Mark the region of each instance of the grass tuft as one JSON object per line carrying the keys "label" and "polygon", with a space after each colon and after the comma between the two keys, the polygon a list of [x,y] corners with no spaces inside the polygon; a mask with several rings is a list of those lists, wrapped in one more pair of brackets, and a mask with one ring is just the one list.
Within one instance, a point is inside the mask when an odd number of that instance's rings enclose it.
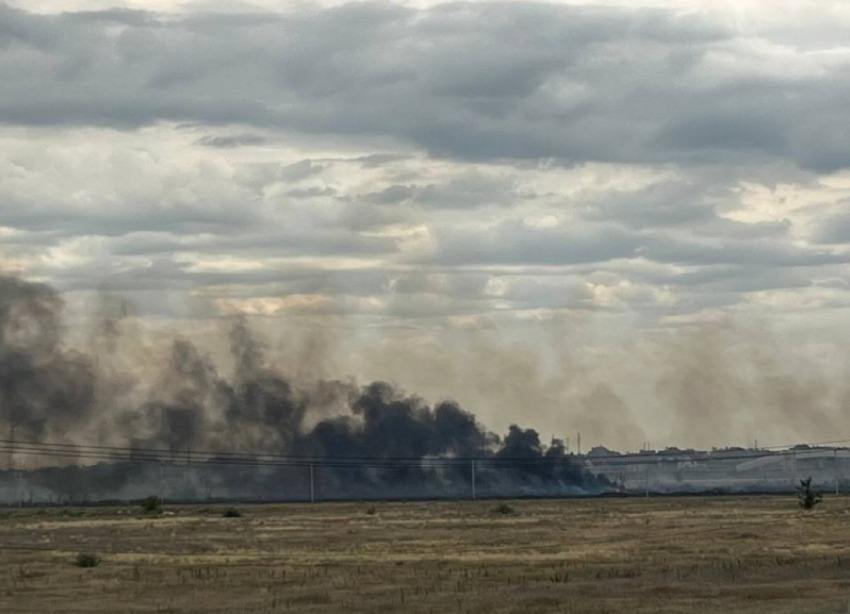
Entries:
{"label": "grass tuft", "polygon": [[77,554],[75,561],[75,566],[83,568],[91,568],[96,567],[100,564],[101,560],[100,556],[94,553],[81,553],[83,552]]}
{"label": "grass tuft", "polygon": [[513,507],[512,507],[506,503],[501,502],[493,509],[493,513],[501,515],[510,515],[516,513]]}

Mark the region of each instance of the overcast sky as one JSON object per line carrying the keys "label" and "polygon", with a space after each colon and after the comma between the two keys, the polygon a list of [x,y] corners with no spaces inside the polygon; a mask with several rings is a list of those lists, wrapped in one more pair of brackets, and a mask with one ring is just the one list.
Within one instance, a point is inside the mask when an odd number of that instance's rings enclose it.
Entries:
{"label": "overcast sky", "polygon": [[[238,312],[274,318],[344,316],[352,329],[415,331],[429,343],[458,331],[498,330],[500,337],[542,345],[540,330],[556,330],[569,318],[593,319],[592,347],[697,323],[752,321],[801,339],[843,338],[850,297],[850,5],[843,1],[812,0],[501,2],[342,2],[115,0],[19,0],[0,5],[0,253],[4,267],[55,284],[72,300],[102,289],[128,296],[142,314],[169,319],[213,318]],[[436,394],[466,394],[412,375],[408,381]],[[828,435],[832,424],[813,430],[792,429],[775,437]],[[554,429],[564,422],[551,407],[542,423]],[[652,434],[611,436],[637,445]],[[404,370],[391,363],[388,375],[404,381]]]}

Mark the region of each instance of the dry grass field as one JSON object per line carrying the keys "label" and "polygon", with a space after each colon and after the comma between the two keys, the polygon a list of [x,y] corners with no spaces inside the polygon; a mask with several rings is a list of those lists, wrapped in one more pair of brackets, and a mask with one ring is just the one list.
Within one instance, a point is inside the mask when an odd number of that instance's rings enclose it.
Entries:
{"label": "dry grass field", "polygon": [[[220,614],[290,612],[341,613],[496,613],[579,612],[583,613],[846,612],[850,591],[850,498],[828,498],[815,512],[801,512],[792,498],[678,498],[594,500],[510,501],[514,514],[495,513],[496,502],[340,503],[242,506],[242,518],[222,518],[223,506],[166,506],[163,516],[147,517],[132,507],[0,510],[0,613],[191,613]],[[103,560],[96,568],[79,568],[74,563],[78,551],[98,552]]]}

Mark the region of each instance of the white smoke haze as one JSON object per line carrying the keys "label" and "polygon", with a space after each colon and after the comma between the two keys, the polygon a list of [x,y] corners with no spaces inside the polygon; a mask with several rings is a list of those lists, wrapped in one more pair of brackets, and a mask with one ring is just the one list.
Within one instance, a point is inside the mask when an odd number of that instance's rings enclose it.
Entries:
{"label": "white smoke haze", "polygon": [[[323,418],[347,413],[347,405],[337,396],[318,393],[314,382],[337,380],[353,387],[373,381],[386,381],[431,403],[452,399],[476,415],[482,424],[500,434],[516,423],[538,430],[547,442],[550,436],[571,440],[574,451],[576,433],[582,433],[584,451],[595,445],[634,452],[648,442],[659,449],[670,446],[699,448],[751,445],[755,439],[763,446],[834,440],[840,434],[850,393],[842,340],[824,341],[774,329],[762,321],[736,322],[731,318],[643,330],[605,314],[583,312],[537,319],[533,332],[509,320],[426,328],[365,328],[341,316],[252,316],[243,321],[262,340],[268,364],[314,398],[304,425],[311,426]],[[197,319],[156,325],[136,314],[130,302],[108,293],[97,297],[103,306],[97,318],[81,316],[79,330],[92,330],[80,348],[94,356],[104,383],[120,389],[125,406],[137,406],[156,391],[167,396],[180,388],[180,375],[162,366],[176,338],[189,341],[225,376],[230,377],[240,369],[231,350],[229,334],[233,318]]]}

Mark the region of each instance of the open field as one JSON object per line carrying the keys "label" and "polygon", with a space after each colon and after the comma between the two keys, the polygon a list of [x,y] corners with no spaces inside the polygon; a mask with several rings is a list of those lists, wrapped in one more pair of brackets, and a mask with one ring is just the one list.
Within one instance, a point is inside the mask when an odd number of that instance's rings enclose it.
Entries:
{"label": "open field", "polygon": [[[166,515],[148,518],[132,507],[0,510],[0,612],[7,614],[137,612],[177,613],[366,612],[477,613],[602,612],[748,612],[793,613],[845,612],[850,594],[850,498],[829,497],[815,512],[802,513],[791,497],[686,498],[511,501],[515,514],[494,513],[495,502],[344,503],[242,506],[243,518],[222,518],[223,506],[166,506]],[[99,567],[84,569],[73,565],[79,551],[95,551],[103,557]]]}

